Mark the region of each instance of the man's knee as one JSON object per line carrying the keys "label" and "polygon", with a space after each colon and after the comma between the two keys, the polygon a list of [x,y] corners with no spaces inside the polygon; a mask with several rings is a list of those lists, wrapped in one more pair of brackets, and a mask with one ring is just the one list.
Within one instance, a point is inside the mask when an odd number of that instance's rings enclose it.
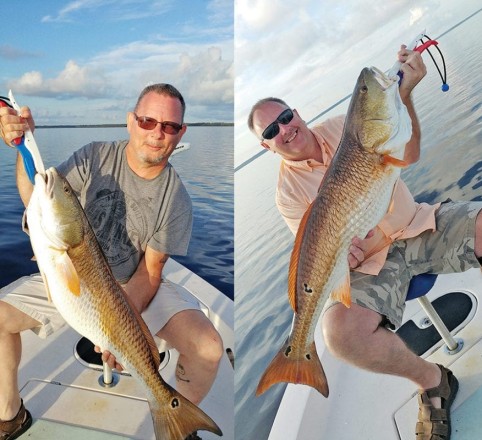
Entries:
{"label": "man's knee", "polygon": [[197,362],[203,362],[217,364],[221,358],[223,353],[223,343],[219,334],[209,319],[200,310],[185,310],[173,316],[166,325],[157,335],[167,341],[183,355],[189,358],[195,358]]}
{"label": "man's knee", "polygon": [[199,334],[196,343],[196,355],[200,358],[207,362],[218,364],[223,354],[223,344],[222,339],[216,329],[211,324],[206,330]]}
{"label": "man's knee", "polygon": [[5,334],[10,334],[19,333],[24,330],[30,329],[40,325],[40,323],[26,314],[22,312],[15,307],[4,301],[0,300],[0,335]]}
{"label": "man's knee", "polygon": [[378,313],[353,303],[349,309],[342,304],[335,304],[326,311],[323,317],[322,326],[325,343],[329,351],[335,356],[340,357],[344,357],[355,349],[378,328],[381,321],[381,317]]}

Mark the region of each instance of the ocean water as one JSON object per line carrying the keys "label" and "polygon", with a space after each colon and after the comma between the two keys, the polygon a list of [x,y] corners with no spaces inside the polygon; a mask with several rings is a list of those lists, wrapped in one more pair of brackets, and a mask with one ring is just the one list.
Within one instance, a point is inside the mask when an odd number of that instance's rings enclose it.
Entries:
{"label": "ocean water", "polygon": [[[282,384],[275,385],[259,398],[254,395],[259,378],[288,335],[292,317],[292,312],[287,300],[287,278],[290,253],[293,245],[293,237],[278,213],[274,201],[279,162],[277,155],[266,153],[235,172],[235,190],[236,212],[235,222],[236,300],[235,316],[237,357],[235,382],[236,440],[267,439],[285,388]],[[414,101],[422,130],[422,154],[419,162],[403,171],[402,176],[417,200],[432,203],[450,198],[454,200],[482,200],[482,84],[479,77],[482,67],[482,46],[481,39],[482,13],[444,35],[439,41],[447,64],[449,92],[441,93],[441,82],[430,59],[424,55],[429,74],[414,92]],[[346,103],[325,115],[322,119],[346,111]]]}
{"label": "ocean water", "polygon": [[[234,274],[234,236],[233,151],[233,127],[203,126],[188,127],[188,129],[182,140],[191,144],[191,148],[173,156],[171,162],[183,181],[192,199],[194,222],[192,236],[187,256],[173,258],[212,284],[233,300],[234,292],[233,280]],[[38,271],[37,264],[31,260],[33,254],[28,237],[21,229],[21,222],[24,209],[17,192],[15,181],[15,164],[16,152],[2,144],[0,148],[0,288],[23,275]],[[54,166],[70,156],[76,150],[91,141],[123,139],[128,138],[126,128],[38,128],[34,134],[46,167]]]}

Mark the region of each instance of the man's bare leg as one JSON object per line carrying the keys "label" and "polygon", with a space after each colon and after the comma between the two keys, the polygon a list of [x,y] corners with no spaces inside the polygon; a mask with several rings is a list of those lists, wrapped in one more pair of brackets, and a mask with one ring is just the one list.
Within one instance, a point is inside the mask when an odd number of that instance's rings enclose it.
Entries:
{"label": "man's bare leg", "polygon": [[[418,385],[420,389],[424,390],[438,386],[441,380],[441,371],[437,365],[426,361],[411,351],[399,336],[380,326],[381,316],[373,311],[353,303],[349,309],[341,304],[336,304],[325,312],[323,319],[323,330],[326,343],[330,351],[336,356],[355,366],[374,372],[394,375],[407,378]],[[440,407],[440,398],[434,398],[431,403]]]}
{"label": "man's bare leg", "polygon": [[22,348],[21,343],[20,332],[40,325],[40,323],[4,301],[0,301],[0,403],[0,420],[10,420],[16,416],[20,407],[21,403],[18,387],[18,370],[21,358],[21,352]]}
{"label": "man's bare leg", "polygon": [[223,353],[223,345],[220,336],[209,320],[200,310],[185,310],[174,315],[157,335],[173,346],[180,354],[176,370],[177,391],[194,403],[199,404],[209,391],[215,379],[221,357]]}

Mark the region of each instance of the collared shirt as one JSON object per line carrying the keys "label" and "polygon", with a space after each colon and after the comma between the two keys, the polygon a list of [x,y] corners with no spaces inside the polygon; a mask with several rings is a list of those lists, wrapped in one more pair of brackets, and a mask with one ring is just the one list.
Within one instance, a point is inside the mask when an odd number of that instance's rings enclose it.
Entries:
{"label": "collared shirt", "polygon": [[[338,116],[327,120],[311,129],[321,149],[322,155],[322,163],[312,159],[299,161],[283,160],[281,163],[276,194],[276,203],[279,210],[291,231],[296,234],[301,219],[306,210],[316,196],[322,180],[339,144],[342,134],[345,116]],[[365,259],[356,270],[360,272],[372,275],[377,275],[385,263],[388,252],[389,246],[395,240],[415,237],[424,231],[436,229],[435,212],[441,204],[431,205],[424,203],[416,203],[406,184],[400,178],[395,187],[390,210],[374,229],[374,236],[364,242],[363,247]]]}

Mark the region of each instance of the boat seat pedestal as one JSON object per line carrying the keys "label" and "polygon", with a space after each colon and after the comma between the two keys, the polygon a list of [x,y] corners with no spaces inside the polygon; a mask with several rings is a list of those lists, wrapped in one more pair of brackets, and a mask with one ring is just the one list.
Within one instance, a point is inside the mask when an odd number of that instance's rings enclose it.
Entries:
{"label": "boat seat pedestal", "polygon": [[454,354],[460,351],[463,347],[463,341],[460,339],[456,340],[450,333],[446,326],[429,300],[426,295],[434,285],[438,275],[426,273],[415,276],[411,279],[406,300],[417,299],[419,303],[442,338],[446,345],[445,349],[448,354]]}
{"label": "boat seat pedestal", "polygon": [[[109,388],[114,387],[119,382],[120,378],[119,374],[113,371],[107,364],[102,361],[102,355],[94,351],[94,344],[83,336],[77,343],[75,349],[75,354],[78,360],[87,367],[97,369],[102,366],[102,375],[99,377],[98,382],[102,387]],[[160,352],[161,365],[159,369],[162,369],[166,365],[169,360],[169,354],[166,352]],[[124,370],[123,374],[126,373]]]}

